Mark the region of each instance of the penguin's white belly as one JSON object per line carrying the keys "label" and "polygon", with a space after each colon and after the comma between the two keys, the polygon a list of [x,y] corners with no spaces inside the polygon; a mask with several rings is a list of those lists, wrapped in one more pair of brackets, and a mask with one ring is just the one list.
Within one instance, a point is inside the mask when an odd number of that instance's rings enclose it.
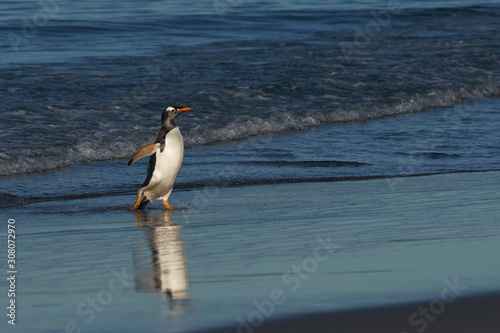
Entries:
{"label": "penguin's white belly", "polygon": [[142,191],[148,200],[152,201],[157,200],[167,200],[171,193],[177,176],[182,165],[184,149],[183,140],[179,128],[177,127],[168,132],[165,138],[165,144],[162,152],[160,147],[157,148],[155,153],[156,161],[151,178],[148,184],[141,188]]}

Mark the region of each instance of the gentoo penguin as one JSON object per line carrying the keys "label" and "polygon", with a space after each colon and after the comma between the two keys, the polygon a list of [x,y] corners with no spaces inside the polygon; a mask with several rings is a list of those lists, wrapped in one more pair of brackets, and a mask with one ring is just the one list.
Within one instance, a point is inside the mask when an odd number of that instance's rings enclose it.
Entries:
{"label": "gentoo penguin", "polygon": [[191,109],[191,107],[182,107],[170,106],[164,109],[161,119],[161,127],[157,137],[154,143],[147,145],[135,152],[127,164],[130,165],[141,158],[147,156],[151,156],[149,162],[147,177],[137,194],[137,200],[131,210],[136,210],[144,208],[148,203],[157,200],[161,200],[167,209],[181,209],[171,205],[168,200],[173,188],[174,183],[182,164],[184,149],[183,139],[181,135],[180,131],[175,122],[175,118],[180,114]]}

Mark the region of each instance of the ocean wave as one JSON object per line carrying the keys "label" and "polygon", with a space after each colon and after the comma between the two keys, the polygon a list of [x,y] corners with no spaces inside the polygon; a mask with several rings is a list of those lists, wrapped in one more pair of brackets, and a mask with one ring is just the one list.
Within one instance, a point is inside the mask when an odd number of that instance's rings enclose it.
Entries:
{"label": "ocean wave", "polygon": [[[281,111],[277,110],[267,117],[241,117],[220,128],[215,128],[201,124],[187,131],[185,137],[188,146],[203,144],[209,144],[224,141],[230,141],[242,139],[252,136],[295,130],[302,130],[321,125],[347,122],[366,121],[385,117],[418,112],[439,108],[448,108],[468,102],[473,103],[481,99],[500,95],[500,85],[489,82],[482,86],[477,86],[469,90],[461,88],[455,91],[434,89],[424,93],[420,93],[409,96],[392,97],[390,101],[380,104],[370,103],[330,108],[326,106],[322,109],[309,110],[301,114],[296,112],[289,112],[285,109]],[[465,105],[469,109],[473,107]]]}
{"label": "ocean wave", "polygon": [[[407,97],[405,101],[389,102],[378,104],[364,104],[339,107],[309,110],[303,114],[276,110],[264,117],[257,117],[241,116],[230,122],[219,127],[212,123],[207,124],[201,123],[191,127],[187,126],[183,131],[186,148],[198,145],[213,144],[244,139],[249,137],[289,131],[303,130],[326,124],[365,121],[391,116],[419,112],[435,108],[448,108],[466,102],[473,104],[465,104],[464,108],[473,110],[474,101],[493,96],[500,96],[500,86],[487,84],[467,91],[463,89],[455,91],[447,90],[443,91],[435,89]],[[45,171],[64,168],[73,166],[77,163],[124,159],[128,159],[135,150],[148,143],[147,138],[155,137],[156,129],[148,127],[143,127],[139,136],[129,135],[110,136],[106,133],[94,132],[90,135],[84,135],[73,145],[49,146],[44,149],[21,149],[0,153],[0,176],[6,176]]]}

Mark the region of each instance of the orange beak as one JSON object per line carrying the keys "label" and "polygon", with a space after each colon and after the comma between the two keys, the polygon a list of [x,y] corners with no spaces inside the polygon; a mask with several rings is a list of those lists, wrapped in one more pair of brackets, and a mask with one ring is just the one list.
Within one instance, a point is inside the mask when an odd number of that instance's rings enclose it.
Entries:
{"label": "orange beak", "polygon": [[193,108],[189,107],[183,107],[179,109],[178,108],[177,112],[180,113],[191,110]]}

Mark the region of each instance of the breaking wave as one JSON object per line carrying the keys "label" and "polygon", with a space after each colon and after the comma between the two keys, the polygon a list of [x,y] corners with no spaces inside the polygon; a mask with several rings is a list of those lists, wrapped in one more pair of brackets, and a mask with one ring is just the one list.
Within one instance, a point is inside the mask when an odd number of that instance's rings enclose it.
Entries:
{"label": "breaking wave", "polygon": [[[371,120],[384,117],[424,111],[434,108],[447,108],[469,101],[469,104],[462,104],[463,109],[474,110],[474,101],[487,97],[500,95],[500,87],[491,85],[467,91],[462,89],[457,92],[433,90],[426,93],[415,95],[405,102],[376,105],[361,105],[329,110],[312,110],[302,114],[277,110],[265,117],[257,117],[241,116],[225,125],[218,128],[215,123],[201,123],[191,127],[180,119],[178,122],[182,129],[186,147],[245,139],[249,137],[287,131],[303,130],[325,124],[330,124]],[[118,159],[128,159],[134,151],[149,142],[146,138],[153,138],[156,134],[157,128],[151,127],[142,130],[138,136],[126,137],[125,135],[111,136],[104,133],[83,137],[73,146],[64,145],[35,149],[31,148],[19,149],[12,152],[0,153],[0,176],[8,176],[18,174],[31,173],[70,167],[77,163],[102,161]]]}

